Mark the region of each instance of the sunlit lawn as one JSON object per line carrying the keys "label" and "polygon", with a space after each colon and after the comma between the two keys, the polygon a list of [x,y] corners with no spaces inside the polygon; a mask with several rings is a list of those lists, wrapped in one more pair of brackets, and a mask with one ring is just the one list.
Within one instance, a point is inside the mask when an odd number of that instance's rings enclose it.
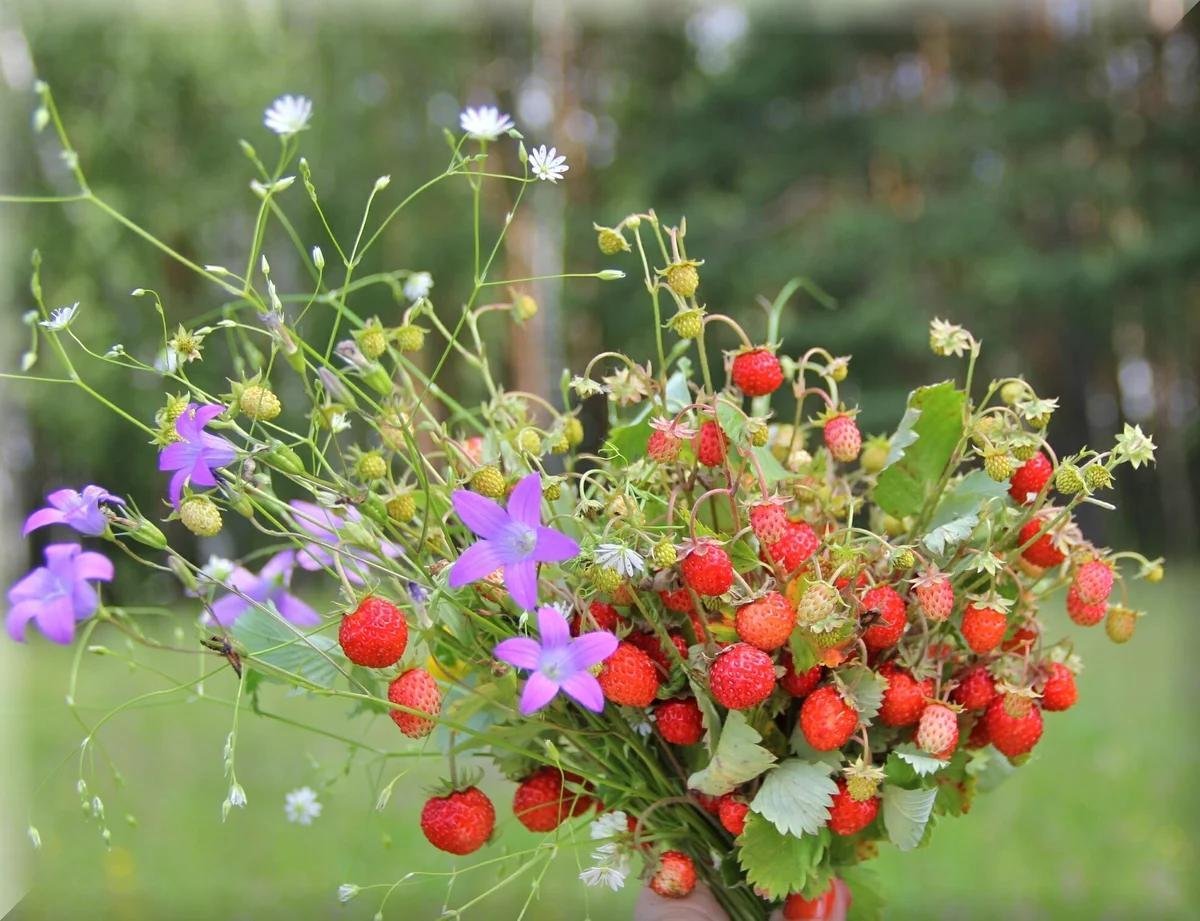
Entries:
{"label": "sunlit lawn", "polygon": [[[35,781],[50,776],[32,801],[32,817],[42,836],[31,893],[14,919],[307,918],[372,918],[385,889],[370,889],[344,907],[335,900],[339,883],[392,883],[418,873],[393,893],[385,909],[386,918],[435,919],[444,905],[462,907],[520,867],[512,860],[469,871],[472,864],[538,844],[509,817],[510,785],[493,777],[486,781],[502,819],[500,843],[472,858],[452,861],[428,848],[416,825],[424,786],[442,771],[439,761],[389,760],[384,780],[409,768],[383,813],[373,809],[382,769],[377,757],[363,752],[348,759],[341,743],[245,711],[235,758],[250,803],[222,825],[219,808],[226,793],[221,751],[232,720],[229,706],[181,695],[147,701],[110,719],[98,736],[125,780],[119,789],[99,754],[89,775],[104,801],[113,847],[102,846],[98,823],[83,816],[75,790],[80,729],[63,704],[70,652],[35,643],[25,715]],[[960,820],[946,820],[925,850],[903,855],[886,846],[876,864],[891,902],[891,918],[1194,918],[1197,848],[1195,843],[1197,746],[1194,713],[1197,691],[1195,605],[1200,573],[1175,570],[1163,585],[1139,587],[1135,602],[1151,610],[1129,647],[1113,647],[1100,629],[1074,632],[1088,667],[1080,679],[1082,702],[1069,714],[1050,714],[1037,758]],[[636,886],[616,895],[585,889],[575,878],[587,853],[566,836],[525,917],[543,919],[627,917]],[[303,718],[388,751],[402,750],[396,729],[383,717],[348,718],[343,704],[270,690],[263,705],[278,715]],[[78,697],[93,723],[112,706],[168,683],[110,657],[88,657]],[[463,912],[464,918],[515,919],[544,867],[539,863]],[[311,828],[287,823],[283,810],[284,792],[306,784],[320,791],[324,812]],[[231,673],[207,682],[205,694],[229,700],[236,687]],[[165,665],[183,680],[196,663],[182,657]],[[116,637],[105,637],[122,655],[127,652]]]}

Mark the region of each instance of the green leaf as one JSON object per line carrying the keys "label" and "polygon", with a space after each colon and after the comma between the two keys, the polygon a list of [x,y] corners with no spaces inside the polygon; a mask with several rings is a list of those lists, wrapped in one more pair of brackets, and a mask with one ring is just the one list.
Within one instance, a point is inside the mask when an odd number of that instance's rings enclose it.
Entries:
{"label": "green leaf", "polygon": [[743,573],[756,569],[762,565],[757,553],[745,539],[740,539],[725,547],[736,572]]}
{"label": "green leaf", "polygon": [[847,916],[847,921],[882,921],[885,904],[876,871],[870,867],[860,864],[840,868],[839,875],[849,888],[852,897]]}
{"label": "green leaf", "polygon": [[923,507],[928,493],[941,477],[964,433],[963,409],[966,397],[950,380],[939,384],[921,388],[910,394],[907,411],[892,440],[890,463],[879,475],[873,494],[875,502],[886,512],[898,518],[917,513]]}
{"label": "green leaf", "polygon": [[860,725],[869,727],[879,711],[887,685],[886,678],[866,666],[854,665],[839,670],[836,674],[843,687],[847,697],[847,701],[859,714]]}
{"label": "green leaf", "polygon": [[766,818],[783,834],[815,834],[828,823],[829,811],[837,786],[829,776],[829,766],[790,758],[768,773],[750,806],[751,810]]}
{"label": "green leaf", "polygon": [[803,733],[798,719],[789,740],[790,751],[800,759],[812,763],[818,763],[826,765],[832,770],[841,766],[844,757],[839,750],[820,752],[811,747]]}
{"label": "green leaf", "polygon": [[979,521],[979,514],[986,501],[1006,495],[1007,484],[994,481],[983,470],[974,470],[947,491],[939,502],[930,525],[930,530],[922,539],[925,546],[932,554],[941,555],[968,538]]}
{"label": "green leaf", "polygon": [[753,813],[748,813],[744,832],[737,838],[738,860],[752,886],[762,890],[769,899],[782,899],[792,892],[801,890],[820,864],[825,853],[829,832],[823,828],[820,834],[799,837],[781,834],[772,823]]}
{"label": "green leaf", "polygon": [[883,790],[882,805],[884,823],[890,841],[903,851],[911,850],[919,844],[923,836],[937,793],[936,789],[924,789],[910,790],[888,784]]}
{"label": "green leaf", "polygon": [[992,791],[1006,780],[1016,769],[1007,758],[992,746],[988,745],[974,754],[966,769],[967,773],[976,779],[978,792],[983,793]]}
{"label": "green leaf", "polygon": [[817,651],[809,641],[805,633],[799,630],[793,630],[789,637],[789,650],[791,654],[794,672],[800,673],[811,669],[818,661]]}
{"label": "green leaf", "polygon": [[709,795],[719,795],[729,792],[739,785],[759,776],[775,762],[776,756],[758,744],[762,737],[749,725],[741,711],[731,711],[728,716],[718,741],[716,751],[708,765],[688,778],[688,787]]}
{"label": "green leaf", "polygon": [[947,762],[923,751],[912,743],[903,743],[893,748],[893,754],[911,766],[918,776],[930,776],[947,766]]}
{"label": "green leaf", "polygon": [[793,476],[766,446],[752,448],[753,453],[757,460],[768,486],[773,486],[781,480]]}
{"label": "green leaf", "polygon": [[[632,420],[612,428],[603,449],[611,455],[632,462],[644,456],[651,431],[650,420],[657,413],[661,413],[661,404],[656,401],[647,400],[639,412]],[[677,412],[692,401],[687,386],[687,375],[690,371],[690,365],[685,358],[677,363],[678,370],[668,378],[666,391],[667,405],[670,412]]]}
{"label": "green leaf", "polygon": [[[300,677],[310,684],[325,688],[331,688],[339,674],[338,663],[343,661],[336,639],[319,634],[303,634],[287,624],[272,608],[270,612],[258,606],[253,606],[238,618],[232,629],[235,639],[248,656]],[[263,679],[290,683],[284,677],[271,672],[263,672]]]}

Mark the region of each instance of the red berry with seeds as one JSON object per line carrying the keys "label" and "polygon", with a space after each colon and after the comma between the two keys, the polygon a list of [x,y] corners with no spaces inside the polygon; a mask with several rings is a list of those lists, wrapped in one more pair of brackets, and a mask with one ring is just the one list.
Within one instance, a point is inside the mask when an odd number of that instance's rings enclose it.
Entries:
{"label": "red berry with seeds", "polygon": [[853,417],[847,414],[838,414],[829,419],[825,424],[823,430],[824,441],[832,457],[841,463],[850,463],[857,459],[861,450],[862,438],[857,424]]}
{"label": "red berry with seeds", "polygon": [[636,707],[647,707],[657,694],[660,682],[655,664],[645,652],[628,642],[621,642],[611,656],[603,662],[598,680],[606,699],[617,704]]}
{"label": "red berry with seeds", "polygon": [[837,901],[838,886],[834,882],[821,894],[812,898],[806,898],[800,893],[793,893],[788,896],[783,906],[782,917],[788,921],[820,921],[832,917]]}
{"label": "red berry with seeds", "polygon": [[985,714],[986,731],[992,744],[1001,752],[1010,758],[1025,754],[1032,750],[1042,735],[1043,721],[1040,709],[1035,703],[1027,698],[1013,699],[1016,695],[1000,695],[992,701]]}
{"label": "red berry with seeds", "polygon": [[1041,706],[1044,710],[1057,712],[1067,710],[1075,704],[1078,698],[1074,672],[1063,663],[1052,663],[1049,672],[1042,688]]}
{"label": "red berry with seeds", "polygon": [[[635,646],[647,655],[659,670],[661,675],[665,676],[669,673],[676,660],[670,650],[666,648],[655,632],[634,632],[625,637],[626,641]],[[670,633],[669,638],[680,658],[686,660],[688,655],[687,643],[682,636],[676,633]]]}
{"label": "red berry with seeds", "polygon": [[918,721],[933,690],[933,680],[917,681],[911,673],[889,662],[879,669],[879,673],[887,679],[887,686],[884,692],[878,716],[883,725],[895,727],[912,725]]}
{"label": "red berry with seeds", "polygon": [[694,440],[694,448],[697,458],[701,464],[711,467],[719,466],[725,461],[727,448],[727,439],[723,431],[717,422],[711,420],[703,422]]}
{"label": "red berry with seeds", "polygon": [[995,681],[987,669],[981,666],[976,666],[968,671],[961,679],[950,695],[953,701],[968,710],[984,710],[996,696]]}
{"label": "red berry with seeds", "polygon": [[729,556],[720,545],[710,541],[699,541],[684,558],[680,565],[684,582],[699,595],[718,596],[729,590],[733,582],[733,569]]}
{"label": "red berry with seeds", "polygon": [[739,353],[732,361],[731,376],[734,385],[746,395],[752,397],[762,396],[772,393],[782,385],[784,377],[779,359],[768,350],[759,348]]}
{"label": "red berry with seeds", "polygon": [[749,518],[751,526],[757,538],[763,545],[772,544],[782,539],[786,532],[790,523],[787,513],[784,507],[774,502],[764,502],[752,506],[749,511]]}
{"label": "red berry with seeds", "polygon": [[1029,504],[1034,501],[1053,475],[1053,466],[1045,454],[1040,451],[1015,471],[1010,481],[1009,493],[1015,501],[1021,504]]}
{"label": "red berry with seeds", "polygon": [[771,592],[762,598],[738,609],[735,622],[738,635],[745,642],[763,651],[772,651],[779,648],[787,641],[796,621],[796,613],[789,601],[778,592]]}
{"label": "red berry with seeds", "polygon": [[789,522],[781,539],[766,546],[764,558],[771,562],[779,564],[788,575],[795,573],[813,554],[819,546],[820,540],[814,529],[805,522]]}
{"label": "red berry with seeds", "polygon": [[872,588],[863,595],[861,602],[863,610],[862,622],[870,624],[864,632],[862,638],[869,651],[878,651],[893,646],[899,641],[907,625],[906,608],[903,598],[892,587],[884,585]]}
{"label": "red berry with seeds", "polygon": [[719,798],[718,807],[718,817],[723,827],[734,837],[740,836],[744,830],[749,807],[747,803],[731,794],[726,794]]}
{"label": "red berry with seeds", "polygon": [[592,601],[588,608],[588,616],[575,615],[571,621],[571,634],[576,637],[582,632],[586,633],[596,629],[611,632],[615,631],[621,618],[616,608],[610,604],[599,601]]}
{"label": "red berry with seeds", "polygon": [[576,783],[581,779],[576,775],[564,774],[553,766],[542,766],[519,784],[515,792],[512,806],[514,815],[528,830],[536,832],[551,832],[575,813],[578,799],[586,799],[567,789],[564,785],[565,779]]}
{"label": "red berry with seeds", "polygon": [[1004,613],[993,608],[971,604],[964,610],[961,629],[963,636],[971,650],[980,656],[995,649],[1002,641],[1007,628],[1007,619]]}
{"label": "red berry with seeds", "polygon": [[660,856],[658,869],[650,880],[650,889],[660,896],[667,898],[684,898],[692,892],[696,883],[696,870],[691,858],[679,851],[667,851]]}
{"label": "red berry with seeds", "polygon": [[430,798],[424,805],[420,819],[420,826],[426,838],[434,847],[455,855],[466,855],[478,850],[491,836],[495,823],[495,811],[490,799],[475,786],[443,796]]}
{"label": "red berry with seeds", "polygon": [[1072,584],[1080,600],[1087,605],[1103,604],[1108,600],[1113,586],[1114,574],[1112,567],[1106,562],[1099,560],[1090,560],[1079,567],[1074,576]]}
{"label": "red berry with seeds", "polygon": [[859,801],[854,800],[847,788],[847,781],[840,777],[836,780],[838,789],[833,796],[829,812],[828,827],[835,834],[841,836],[854,835],[873,822],[879,810],[880,800],[878,796]]}
{"label": "red berry with seeds", "polygon": [[944,759],[949,757],[957,746],[959,735],[957,716],[953,710],[941,703],[932,703],[925,707],[919,720],[914,740],[921,749]]}
{"label": "red berry with seeds", "polygon": [[700,741],[704,733],[704,728],[700,708],[694,698],[665,701],[655,708],[655,722],[663,739],[672,744],[679,745],[693,745]]}
{"label": "red berry with seeds", "polygon": [[925,617],[934,622],[942,622],[949,618],[953,610],[955,601],[954,591],[949,578],[935,570],[930,570],[913,582],[913,594]]}
{"label": "red berry with seeds", "polygon": [[689,591],[683,587],[672,590],[659,590],[659,598],[667,609],[678,613],[691,614],[696,613],[692,597]]}
{"label": "red berry with seeds", "polygon": [[1043,521],[1035,518],[1026,523],[1021,529],[1018,539],[1017,546],[1024,546],[1028,541],[1034,541],[1022,551],[1023,558],[1036,566],[1047,568],[1057,566],[1065,560],[1065,554],[1055,544],[1050,531],[1033,540],[1043,526]]}
{"label": "red berry with seeds", "polygon": [[851,737],[858,725],[858,714],[844,699],[835,686],[827,685],[812,692],[804,701],[799,718],[801,730],[808,743],[817,751],[830,751],[840,748]]}
{"label": "red berry with seeds", "polygon": [[780,686],[791,696],[797,698],[805,697],[815,689],[822,677],[822,667],[818,664],[803,672],[796,673],[792,658],[789,653],[784,659],[785,673],[779,680]]}
{"label": "red berry with seeds", "polygon": [[406,671],[390,683],[388,690],[388,699],[393,703],[419,712],[411,713],[394,709],[389,711],[390,717],[407,737],[422,738],[428,736],[433,729],[441,706],[441,693],[435,680],[424,668],[414,668]]}
{"label": "red berry with seeds", "polygon": [[770,696],[776,684],[774,664],[770,656],[758,649],[745,643],[735,643],[725,648],[712,662],[709,672],[709,686],[714,699],[725,708],[736,710],[747,709],[760,703]]}
{"label": "red berry with seeds", "polygon": [[656,430],[651,433],[647,443],[647,455],[653,460],[660,463],[672,463],[678,458],[682,445],[681,439],[667,431]]}
{"label": "red berry with seeds", "polygon": [[1086,604],[1079,595],[1078,587],[1072,584],[1068,589],[1066,604],[1068,614],[1075,623],[1081,626],[1092,626],[1100,622],[1106,615],[1108,606],[1106,601],[1095,604]]}
{"label": "red berry with seeds", "polygon": [[362,600],[354,611],[344,616],[339,627],[339,642],[344,653],[351,662],[364,667],[381,668],[390,667],[400,660],[407,648],[408,630],[403,613],[393,604],[377,596],[368,596]]}

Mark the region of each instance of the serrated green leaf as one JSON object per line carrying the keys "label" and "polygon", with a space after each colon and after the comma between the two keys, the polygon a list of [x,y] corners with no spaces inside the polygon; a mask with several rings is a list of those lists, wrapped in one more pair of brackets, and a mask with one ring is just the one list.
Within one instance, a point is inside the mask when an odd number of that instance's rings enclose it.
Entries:
{"label": "serrated green leaf", "polygon": [[892,451],[899,454],[879,475],[873,494],[874,501],[886,512],[898,518],[917,513],[923,507],[928,493],[942,476],[964,432],[963,410],[966,397],[950,380],[914,391],[909,395],[908,410],[892,440]]}
{"label": "serrated green leaf", "polygon": [[[310,684],[325,688],[331,687],[339,674],[338,663],[343,661],[336,639],[320,634],[304,634],[287,624],[273,608],[269,611],[259,606],[253,606],[238,618],[232,629],[233,636],[247,655],[274,667],[298,676]],[[270,671],[263,671],[263,679],[289,683],[284,677]]]}
{"label": "serrated green leaf", "polygon": [[783,834],[814,834],[827,824],[830,806],[838,787],[829,776],[829,765],[791,759],[782,763],[766,775],[757,794],[751,802],[750,809],[768,820]]}
{"label": "serrated green leaf", "polygon": [[984,793],[992,791],[1006,780],[1016,769],[1007,758],[992,746],[988,745],[974,754],[966,769],[967,774],[975,778],[978,792]]}
{"label": "serrated green leaf", "polygon": [[861,726],[869,727],[879,711],[887,685],[886,678],[866,666],[854,665],[838,670],[837,676],[843,686],[847,696],[847,702],[859,713],[859,722]]}
{"label": "serrated green leaf", "polygon": [[968,538],[979,521],[979,514],[984,503],[991,499],[998,498],[1006,494],[1006,484],[996,482],[982,470],[975,470],[949,489],[939,502],[932,519],[929,531],[921,540],[931,553],[941,555]]}
{"label": "serrated green leaf", "polygon": [[893,748],[893,754],[911,766],[918,776],[928,776],[938,772],[947,766],[947,762],[925,752],[912,743],[903,743]]}
{"label": "serrated green leaf", "polygon": [[802,760],[812,763],[819,763],[827,765],[832,769],[839,768],[844,760],[840,750],[820,752],[811,747],[803,733],[798,719],[789,740],[789,746],[792,753]]}
{"label": "serrated green leaf", "polygon": [[885,904],[876,871],[862,863],[841,868],[839,875],[849,888],[851,896],[851,901],[847,915],[847,921],[882,921]]}
{"label": "serrated green leaf", "polygon": [[745,539],[739,539],[726,547],[733,567],[738,573],[744,573],[756,569],[762,565],[757,553]]}
{"label": "serrated green leaf", "polygon": [[716,751],[708,765],[688,778],[688,787],[709,795],[719,795],[729,792],[739,785],[757,777],[770,767],[776,760],[776,756],[760,745],[761,737],[747,722],[745,716],[740,711],[732,711],[728,715],[718,741]]}
{"label": "serrated green leaf", "polygon": [[758,462],[758,466],[769,486],[773,486],[781,480],[794,476],[782,464],[768,448],[764,447],[753,447],[752,450]]}
{"label": "serrated green leaf", "polygon": [[921,841],[936,797],[937,789],[924,789],[910,790],[888,784],[882,791],[882,808],[884,823],[890,841],[903,851],[914,849]]}
{"label": "serrated green leaf", "polygon": [[806,634],[799,630],[793,630],[789,637],[788,645],[792,658],[794,672],[800,673],[811,669],[818,661],[817,651],[809,641]]}
{"label": "serrated green leaf", "polygon": [[718,400],[716,409],[717,420],[727,437],[736,444],[743,439],[746,421],[743,412],[726,400]]}
{"label": "serrated green leaf", "polygon": [[823,859],[829,834],[826,828],[818,834],[799,837],[781,834],[772,823],[753,813],[748,813],[744,832],[737,838],[738,860],[752,886],[763,891],[768,898],[780,899],[794,891],[802,890]]}

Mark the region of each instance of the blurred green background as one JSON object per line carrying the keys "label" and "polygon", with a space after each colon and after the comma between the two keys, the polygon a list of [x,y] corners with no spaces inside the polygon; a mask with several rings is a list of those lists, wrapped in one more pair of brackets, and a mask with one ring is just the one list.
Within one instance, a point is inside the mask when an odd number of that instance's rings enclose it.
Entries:
{"label": "blurred green background", "polygon": [[[878,862],[896,917],[1192,917],[1196,886],[1193,714],[1197,520],[1200,515],[1200,189],[1200,24],[1177,3],[1092,4],[1079,0],[980,5],[678,3],[652,11],[616,0],[596,10],[569,4],[182,4],[9,4],[0,14],[1,189],[35,194],[72,191],[51,136],[30,131],[34,78],[50,82],[94,188],[182,253],[201,262],[240,265],[256,208],[238,139],[272,150],[260,111],[284,91],[312,96],[317,111],[302,144],[334,228],[350,233],[374,178],[390,173],[396,198],[442,167],[442,133],[465,103],[497,102],[534,142],[558,145],[572,166],[561,188],[537,187],[505,257],[508,276],[603,268],[590,227],[651,206],[668,219],[687,213],[690,251],[704,258],[702,295],[761,333],[753,300],[803,273],[839,300],[835,311],[808,302],[787,314],[782,337],[792,353],[816,343],[855,357],[845,399],[861,403],[866,431],[890,431],[912,386],[949,373],[927,350],[927,321],[939,315],[965,324],[984,340],[984,374],[1024,373],[1042,394],[1062,397],[1051,433],[1060,452],[1107,444],[1125,420],[1141,424],[1159,443],[1159,467],[1126,474],[1114,494],[1119,512],[1084,518],[1092,539],[1168,555],[1169,579],[1135,600],[1152,611],[1131,648],[1113,649],[1099,633],[1079,642],[1088,665],[1077,710],[1052,720],[1038,760],[918,854],[885,853]],[[260,718],[243,734],[238,766],[251,806],[220,825],[221,757],[229,710],[201,700],[184,707],[150,706],[116,717],[103,738],[127,785],[104,794],[115,839],[109,852],[79,812],[72,766],[54,770],[81,736],[62,704],[68,654],[37,643],[5,654],[25,667],[27,696],[2,702],[25,721],[31,782],[47,781],[26,804],[45,844],[31,864],[34,887],[17,918],[371,917],[374,901],[335,905],[337,884],[394,881],[412,870],[450,870],[415,834],[413,815],[432,768],[415,767],[384,814],[373,812],[368,759],[346,764],[344,747]],[[42,250],[48,301],[84,305],[76,331],[94,345],[152,349],[157,323],[132,287],[159,290],[173,323],[211,311],[219,296],[92,209],[4,207],[6,370],[23,347],[29,250]],[[130,428],[78,397],[4,383],[3,504],[11,522],[62,483],[100,482],[152,508],[162,488],[153,455]],[[519,388],[552,394],[560,371],[607,347],[649,355],[652,335],[636,280],[534,285],[542,310],[535,324],[496,337],[502,378]],[[406,266],[434,273],[434,301],[450,315],[465,288],[470,218],[462,186],[422,199],[384,234],[363,272]],[[162,683],[104,657],[87,664],[89,717]],[[575,857],[563,852],[529,917],[583,917]],[[444,900],[445,876],[396,891],[388,916],[435,917]],[[370,729],[328,705],[276,694],[276,712],[321,706],[327,726],[393,745],[390,724]],[[94,365],[95,381],[148,419],[163,394]],[[326,810],[312,829],[285,822],[282,793],[305,783],[321,791]],[[528,886],[519,881],[464,916],[515,917]],[[266,250],[282,289],[299,283],[301,269],[282,241],[269,236]],[[323,241],[296,187],[290,211],[305,241]],[[592,917],[621,917],[632,890],[591,901]],[[165,581],[134,584],[128,575],[121,600],[174,591]],[[496,881],[455,880],[451,908]],[[4,537],[13,574],[38,550]],[[376,293],[357,305],[387,318],[397,305]],[[234,549],[217,543],[193,548],[199,558]],[[487,202],[492,227],[506,210],[499,197]],[[506,844],[529,846],[520,829],[505,827]]]}

